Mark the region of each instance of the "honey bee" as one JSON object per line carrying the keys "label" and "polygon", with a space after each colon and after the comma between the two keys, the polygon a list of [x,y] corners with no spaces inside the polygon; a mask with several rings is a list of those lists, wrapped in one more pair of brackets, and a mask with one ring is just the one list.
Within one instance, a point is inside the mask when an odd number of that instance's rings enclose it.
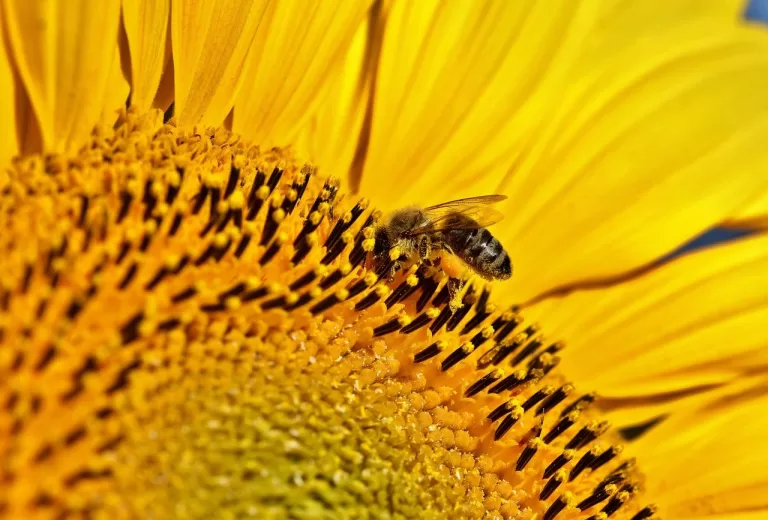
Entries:
{"label": "honey bee", "polygon": [[[425,208],[414,206],[396,210],[386,217],[376,228],[373,254],[374,264],[378,270],[392,262],[388,276],[392,281],[396,271],[402,267],[403,262],[423,262],[436,265],[439,261],[444,269],[450,266],[448,274],[455,275],[456,267],[450,258],[445,258],[442,253],[457,258],[472,271],[486,280],[504,280],[510,278],[513,271],[510,258],[502,244],[485,228],[503,219],[502,213],[488,206],[506,199],[505,195],[488,195],[455,200]],[[390,258],[395,247],[400,253],[399,258]]]}

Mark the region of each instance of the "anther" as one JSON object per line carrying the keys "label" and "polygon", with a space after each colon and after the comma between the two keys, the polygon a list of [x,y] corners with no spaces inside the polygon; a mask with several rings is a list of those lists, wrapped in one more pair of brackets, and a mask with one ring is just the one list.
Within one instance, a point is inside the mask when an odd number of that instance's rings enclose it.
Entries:
{"label": "anther", "polygon": [[595,393],[590,393],[582,396],[577,399],[565,408],[563,410],[561,413],[561,417],[565,416],[576,410],[580,411],[583,410],[593,403],[595,399]]}
{"label": "anther", "polygon": [[548,444],[555,440],[560,435],[570,428],[578,419],[580,415],[579,411],[574,411],[563,417],[560,420],[549,432],[544,438],[544,442]]}
{"label": "anther", "polygon": [[548,479],[565,465],[573,459],[575,454],[574,450],[567,450],[559,454],[545,469],[543,475],[543,479]]}
{"label": "anther", "polygon": [[424,349],[420,351],[414,355],[414,363],[420,363],[426,361],[436,356],[441,352],[447,347],[447,343],[442,340],[438,340],[437,342],[433,343]]}
{"label": "anther", "polygon": [[460,323],[468,313],[470,310],[471,306],[465,301],[463,306],[457,310],[449,320],[446,326],[446,330],[450,332],[454,330]]}
{"label": "anther", "polygon": [[481,359],[484,363],[497,365],[504,361],[506,358],[524,344],[528,337],[523,332],[513,337],[511,342],[505,341],[500,344],[494,349],[487,354],[494,354],[488,359]]}
{"label": "anther", "polygon": [[174,303],[179,303],[192,297],[196,295],[198,291],[195,287],[190,287],[173,296],[170,300]]}
{"label": "anther", "polygon": [[410,324],[400,330],[401,333],[408,334],[413,332],[419,329],[429,323],[433,318],[427,313],[422,313],[415,318]]}
{"label": "anther", "polygon": [[337,269],[327,276],[322,281],[319,285],[323,290],[327,289],[331,287],[337,283],[342,279],[344,275],[342,274],[341,270]]}
{"label": "anther", "polygon": [[540,415],[545,414],[559,404],[572,392],[574,387],[570,384],[567,384],[560,387],[539,406],[536,411],[536,415]]}
{"label": "anther", "polygon": [[547,500],[558,487],[562,484],[565,479],[565,471],[559,471],[547,481],[539,495],[539,500]]}
{"label": "anther", "polygon": [[593,447],[584,453],[581,458],[574,466],[569,474],[569,482],[575,479],[586,469],[591,466],[598,454],[599,448]]}
{"label": "anther", "polygon": [[309,271],[297,279],[289,285],[290,290],[295,291],[307,285],[313,281],[317,276],[314,271]]}
{"label": "anther", "polygon": [[515,366],[525,359],[535,351],[542,345],[543,341],[541,337],[538,337],[533,339],[526,345],[523,348],[512,360],[510,363],[511,366]]}
{"label": "anther", "polygon": [[375,328],[373,332],[375,337],[385,335],[394,332],[398,330],[403,326],[400,317],[392,319],[388,322]]}
{"label": "anther", "polygon": [[430,327],[431,334],[436,334],[445,323],[450,319],[453,314],[449,306],[446,305],[442,310],[438,316],[434,321]]}
{"label": "anther", "polygon": [[496,420],[500,419],[510,412],[514,407],[519,406],[516,400],[509,400],[496,407],[487,417],[491,422],[495,422]]}
{"label": "anther", "polygon": [[120,193],[120,208],[116,219],[116,223],[119,224],[122,222],[127,215],[133,198],[133,194],[129,191],[125,190]]}
{"label": "anther", "polygon": [[604,452],[599,455],[591,462],[590,467],[592,471],[598,469],[604,465],[609,462],[623,451],[623,447],[619,445],[620,446],[611,446],[607,448]]}
{"label": "anther", "polygon": [[[466,334],[472,330],[485,320],[485,319],[492,314],[484,311],[486,310],[481,311],[478,307],[474,316],[469,320],[467,322],[463,328],[460,333],[461,335]],[[485,309],[485,306],[482,307]],[[485,294],[485,292],[482,293]]]}
{"label": "anther", "polygon": [[512,428],[523,414],[523,410],[518,406],[513,406],[510,412],[504,417],[494,433],[494,440],[498,441]]}
{"label": "anther", "polygon": [[523,403],[522,408],[527,411],[537,404],[553,392],[554,390],[551,386],[547,386],[540,389],[533,394]]}
{"label": "anther", "polygon": [[313,306],[309,309],[312,314],[316,315],[327,310],[333,306],[341,302],[342,300],[338,298],[338,293],[333,293],[318,303]]}
{"label": "anther", "polygon": [[566,507],[570,505],[574,502],[573,494],[566,492],[556,499],[545,512],[542,518],[544,520],[554,520],[559,513]]}
{"label": "anther", "polygon": [[580,502],[576,507],[582,511],[590,508],[602,502],[614,493],[615,493],[617,488],[615,484],[611,484],[609,485],[600,487],[594,490],[592,494]]}
{"label": "anther", "polygon": [[604,514],[609,517],[617,511],[628,501],[635,490],[633,485],[624,485],[622,489],[611,498],[601,511]]}
{"label": "anther", "polygon": [[455,350],[446,358],[442,361],[441,366],[441,371],[446,371],[448,370],[467,357],[474,351],[474,346],[470,343],[465,343]]}
{"label": "anther", "polygon": [[516,471],[523,471],[527,465],[536,453],[538,449],[541,444],[541,440],[537,437],[530,440],[519,456],[516,465]]}
{"label": "anther", "polygon": [[647,506],[642,509],[631,518],[631,520],[646,520],[652,517],[656,512],[656,507],[652,505],[651,506]]}
{"label": "anther", "polygon": [[469,387],[465,392],[465,397],[471,397],[479,393],[486,388],[501,378],[503,374],[503,371],[499,369],[494,369],[494,370],[485,375],[478,380]]}
{"label": "anther", "polygon": [[138,264],[135,260],[129,267],[124,276],[118,287],[121,290],[125,289],[131,282],[136,274],[138,269]]}
{"label": "anther", "polygon": [[608,427],[608,423],[604,421],[602,422],[593,422],[583,427],[569,442],[566,446],[566,449],[579,449],[585,446],[594,440],[600,435],[606,431]]}
{"label": "anther", "polygon": [[517,370],[500,381],[489,390],[489,393],[497,394],[517,387],[526,381],[528,375],[526,371],[522,370]]}
{"label": "anther", "polygon": [[139,312],[133,317],[122,327],[120,332],[122,344],[128,344],[138,338],[139,334],[139,327],[144,318],[144,312]]}

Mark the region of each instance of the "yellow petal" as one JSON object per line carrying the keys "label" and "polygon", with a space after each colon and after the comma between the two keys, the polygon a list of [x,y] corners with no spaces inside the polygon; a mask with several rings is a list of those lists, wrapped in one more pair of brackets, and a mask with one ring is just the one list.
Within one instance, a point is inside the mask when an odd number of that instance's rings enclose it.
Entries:
{"label": "yellow petal", "polygon": [[648,495],[658,501],[660,518],[704,518],[711,520],[765,518],[768,513],[768,440],[768,396],[764,385],[760,392],[749,401],[733,407],[728,398],[709,406],[672,416],[643,436],[630,449],[631,455],[637,457],[638,464],[647,478]]}
{"label": "yellow petal", "polygon": [[108,80],[116,49],[120,7],[119,0],[50,2],[19,0],[9,0],[5,6],[11,45],[19,71],[41,129],[44,147],[48,151],[59,151],[81,145],[100,118],[108,86]]}
{"label": "yellow petal", "polygon": [[121,26],[119,33],[118,40],[118,46],[115,48],[113,61],[108,79],[106,92],[102,114],[101,122],[108,126],[112,126],[118,118],[120,110],[125,108],[128,97],[131,91],[130,85],[126,75],[130,73],[130,60],[128,46],[125,32]]}
{"label": "yellow petal", "polygon": [[[16,82],[15,74],[5,42],[3,12],[0,8],[0,117],[2,117],[2,139],[0,139],[0,172],[4,167],[19,151],[19,142],[16,130],[16,99],[18,86]],[[4,183],[0,179],[0,187]]]}
{"label": "yellow petal", "polygon": [[122,7],[122,15],[130,50],[132,87],[131,92],[131,105],[143,111],[150,108],[157,92],[160,81],[167,59],[166,52],[167,30],[169,24],[170,8],[170,0],[123,0]]}
{"label": "yellow petal", "polygon": [[627,407],[620,421],[642,421],[668,411],[688,399],[710,398],[749,375],[768,376],[768,339],[765,334],[768,312],[768,236],[762,235],[704,250],[682,257],[639,278],[610,287],[579,291],[561,298],[551,298],[533,306],[526,312],[531,318],[540,320],[547,334],[565,341],[569,346],[561,353],[563,371],[582,387],[596,389],[610,408]]}
{"label": "yellow petal", "polygon": [[290,144],[316,108],[323,85],[335,74],[341,73],[346,49],[363,21],[371,0],[342,2],[314,0],[310,2],[278,2],[270,23],[260,26],[245,74],[244,86],[237,97],[234,113],[233,130],[268,147],[275,144]]}
{"label": "yellow petal", "polygon": [[333,75],[326,85],[317,111],[303,128],[296,144],[298,152],[321,171],[326,171],[335,175],[349,171],[358,151],[358,141],[349,137],[362,134],[369,102],[369,95],[371,87],[371,65],[375,66],[375,60],[370,55],[376,53],[376,40],[380,42],[381,24],[369,23],[360,26],[345,56],[341,72]]}
{"label": "yellow petal", "polygon": [[[636,19],[639,8],[610,11],[601,3],[564,1],[560,4],[516,2],[456,4],[445,10],[438,2],[396,2],[385,35],[375,97],[370,149],[362,178],[362,190],[386,209],[409,203],[434,203],[459,197],[496,192],[508,194],[507,220],[494,229],[511,251],[517,270],[508,288],[522,301],[555,286],[617,274],[650,262],[709,226],[734,214],[754,191],[768,186],[768,178],[761,169],[768,159],[763,137],[768,125],[768,34],[722,22],[724,15],[696,13],[692,20],[663,17],[648,29]],[[642,20],[659,11],[657,2],[639,2],[645,9]]]}
{"label": "yellow petal", "polygon": [[216,2],[201,0],[173,0],[171,30],[175,75],[175,113],[179,125],[206,124],[220,124],[230,111],[243,80],[243,68],[258,28],[269,16],[269,0],[228,0]]}

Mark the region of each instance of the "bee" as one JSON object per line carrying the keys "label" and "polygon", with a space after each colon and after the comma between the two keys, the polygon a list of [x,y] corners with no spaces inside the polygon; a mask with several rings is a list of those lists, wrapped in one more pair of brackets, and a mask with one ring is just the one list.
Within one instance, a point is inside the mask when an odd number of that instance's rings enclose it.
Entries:
{"label": "bee", "polygon": [[[399,209],[389,215],[376,227],[373,254],[374,264],[378,271],[391,263],[388,279],[392,280],[397,270],[407,261],[436,265],[440,263],[450,276],[458,271],[454,263],[442,253],[457,258],[474,273],[487,280],[504,280],[510,278],[512,271],[512,263],[502,244],[485,228],[503,219],[502,213],[488,206],[506,199],[505,195],[488,195],[455,200],[425,208],[414,206]],[[394,247],[402,254],[397,258],[390,258]]]}

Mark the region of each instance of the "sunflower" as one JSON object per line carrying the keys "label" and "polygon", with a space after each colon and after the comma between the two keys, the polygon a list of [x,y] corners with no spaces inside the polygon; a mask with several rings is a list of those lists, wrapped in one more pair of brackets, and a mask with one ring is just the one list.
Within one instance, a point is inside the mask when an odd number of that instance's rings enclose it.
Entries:
{"label": "sunflower", "polygon": [[[0,99],[4,129],[0,159],[0,518],[591,518],[759,518],[768,508],[767,390],[768,238],[759,232],[683,254],[671,253],[712,226],[765,223],[768,184],[768,33],[743,21],[740,1],[645,1],[437,2],[397,0],[364,2],[129,0],[52,2],[8,0],[0,8]],[[459,284],[435,264],[405,261],[391,280],[388,274],[403,253],[393,246],[379,265],[370,261],[383,211],[493,193],[506,194],[503,223],[490,228],[514,259],[514,277],[491,284],[465,273]]]}

